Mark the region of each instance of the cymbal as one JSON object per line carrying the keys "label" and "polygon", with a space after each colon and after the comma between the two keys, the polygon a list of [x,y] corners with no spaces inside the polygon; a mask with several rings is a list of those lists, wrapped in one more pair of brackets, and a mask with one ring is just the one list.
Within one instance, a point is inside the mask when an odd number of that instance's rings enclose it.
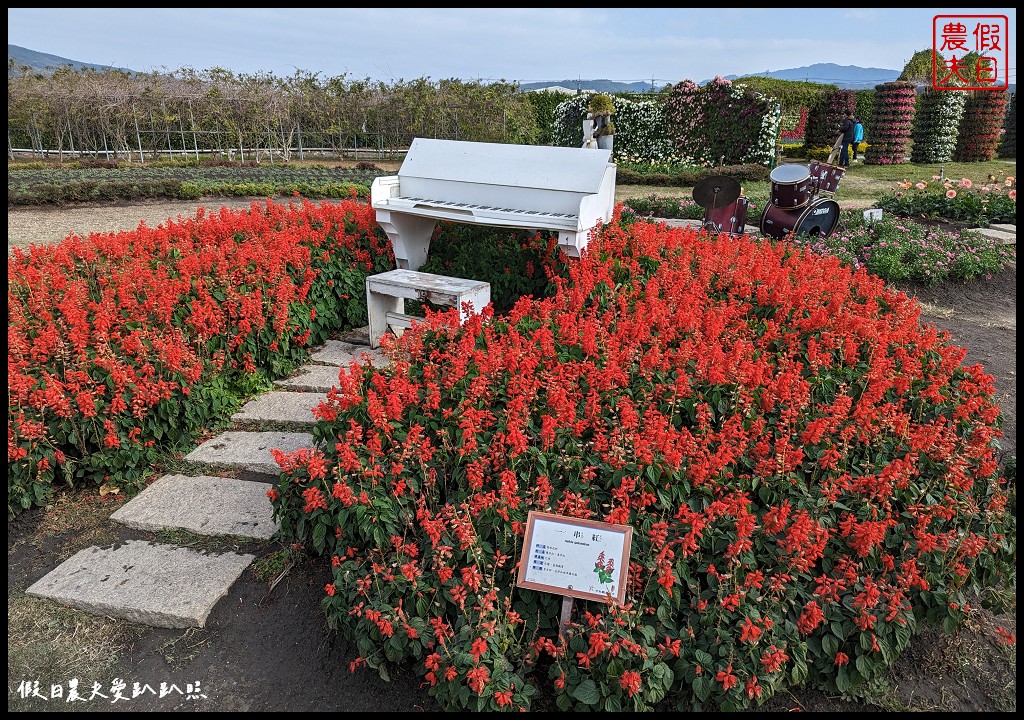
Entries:
{"label": "cymbal", "polygon": [[698,182],[694,187],[692,193],[695,202],[706,209],[723,207],[735,201],[741,193],[741,187],[737,180],[724,176],[717,175],[708,177]]}

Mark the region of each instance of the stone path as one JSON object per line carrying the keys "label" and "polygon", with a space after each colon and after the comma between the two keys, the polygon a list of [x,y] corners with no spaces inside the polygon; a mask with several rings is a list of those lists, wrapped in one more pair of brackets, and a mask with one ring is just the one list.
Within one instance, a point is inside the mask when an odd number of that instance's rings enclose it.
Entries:
{"label": "stone path", "polygon": [[983,235],[1006,245],[1015,245],[1016,239],[1016,226],[1009,224],[994,224],[987,228],[981,228],[974,230]]}
{"label": "stone path", "polygon": [[[236,427],[204,442],[184,458],[205,473],[193,475],[164,475],[111,515],[111,519],[128,527],[150,531],[181,530],[205,536],[231,536],[263,540],[271,538],[278,529],[266,491],[280,472],[270,453],[273,448],[288,451],[314,446],[309,429],[314,423],[312,411],[354,360],[382,366],[387,362],[380,350],[370,350],[366,328],[350,332],[344,340],[331,340],[312,354],[311,362],[294,377],[276,381],[278,389],[252,399],[232,418]],[[114,548],[91,547],[83,549],[27,589],[26,593],[89,612],[159,627],[178,628],[203,627],[212,609],[255,558],[248,553],[207,553],[171,544],[131,541]],[[217,474],[241,471],[258,479],[243,480]]]}

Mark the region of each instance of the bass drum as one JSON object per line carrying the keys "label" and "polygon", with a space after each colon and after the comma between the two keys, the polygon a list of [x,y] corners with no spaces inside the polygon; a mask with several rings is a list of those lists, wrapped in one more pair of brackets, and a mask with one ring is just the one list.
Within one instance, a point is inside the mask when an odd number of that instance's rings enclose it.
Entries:
{"label": "bass drum", "polygon": [[811,185],[811,176],[808,167],[795,164],[782,164],[771,171],[769,178],[771,182],[771,203],[779,208],[790,209],[802,207],[806,205],[810,199]]}
{"label": "bass drum", "polygon": [[789,210],[769,204],[765,207],[760,224],[760,230],[762,234],[778,239],[783,239],[791,235],[796,235],[825,238],[832,234],[838,222],[840,209],[837,202],[828,198],[821,198],[810,203],[807,207]]}

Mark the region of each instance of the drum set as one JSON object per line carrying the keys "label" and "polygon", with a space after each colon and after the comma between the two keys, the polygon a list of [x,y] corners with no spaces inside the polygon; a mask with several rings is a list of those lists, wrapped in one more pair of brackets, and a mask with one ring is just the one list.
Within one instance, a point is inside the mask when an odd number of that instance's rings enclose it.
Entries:
{"label": "drum set", "polygon": [[[791,163],[776,166],[770,174],[771,196],[762,213],[759,227],[761,234],[782,240],[790,235],[804,235],[825,238],[833,233],[839,220],[839,205],[833,198],[845,171],[844,167],[812,159],[807,166]],[[693,200],[705,209],[702,230],[716,234],[741,235],[745,233],[749,199],[742,194],[742,189],[737,181],[726,176],[711,176],[697,183],[693,190]]]}
{"label": "drum set", "polygon": [[834,231],[839,219],[839,205],[833,198],[839,183],[845,173],[844,167],[813,160],[805,166],[793,163],[780,165],[770,172],[771,190],[771,199],[762,213],[760,228],[762,234],[781,239],[791,234],[826,238]]}

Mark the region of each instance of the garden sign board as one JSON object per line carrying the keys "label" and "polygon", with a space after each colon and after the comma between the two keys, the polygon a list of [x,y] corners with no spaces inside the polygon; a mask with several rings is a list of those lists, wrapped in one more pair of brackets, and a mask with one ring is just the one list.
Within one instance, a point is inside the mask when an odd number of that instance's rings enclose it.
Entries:
{"label": "garden sign board", "polygon": [[633,527],[532,511],[528,515],[523,553],[520,559],[517,586],[582,599],[604,602],[610,597],[622,605],[625,599],[629,556]]}

